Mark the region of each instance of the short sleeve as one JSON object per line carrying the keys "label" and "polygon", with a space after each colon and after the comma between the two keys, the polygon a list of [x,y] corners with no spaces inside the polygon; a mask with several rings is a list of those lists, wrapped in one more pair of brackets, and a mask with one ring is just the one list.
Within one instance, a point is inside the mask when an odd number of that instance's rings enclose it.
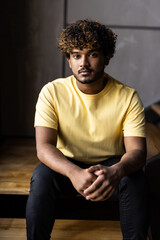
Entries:
{"label": "short sleeve", "polygon": [[144,108],[140,99],[136,91],[135,90],[131,98],[130,103],[128,107],[124,118],[123,125],[123,135],[126,136],[135,136],[144,137],[146,136],[145,129],[145,119]]}
{"label": "short sleeve", "polygon": [[54,89],[54,88],[51,83],[49,83],[43,87],[39,95],[38,100],[36,106],[35,119],[34,126],[41,126],[53,128],[57,130],[58,126],[58,121],[57,114],[55,108]]}

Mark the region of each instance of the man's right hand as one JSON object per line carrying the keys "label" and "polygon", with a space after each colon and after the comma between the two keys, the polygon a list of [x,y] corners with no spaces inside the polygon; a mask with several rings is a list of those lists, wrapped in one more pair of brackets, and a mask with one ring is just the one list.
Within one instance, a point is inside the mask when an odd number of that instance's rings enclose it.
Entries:
{"label": "man's right hand", "polygon": [[75,171],[73,168],[73,172],[70,174],[69,178],[71,181],[74,187],[77,191],[78,192],[83,196],[84,196],[84,192],[97,178],[97,176],[92,173],[90,173],[86,170],[88,169],[83,169],[79,167],[77,169],[77,166]]}

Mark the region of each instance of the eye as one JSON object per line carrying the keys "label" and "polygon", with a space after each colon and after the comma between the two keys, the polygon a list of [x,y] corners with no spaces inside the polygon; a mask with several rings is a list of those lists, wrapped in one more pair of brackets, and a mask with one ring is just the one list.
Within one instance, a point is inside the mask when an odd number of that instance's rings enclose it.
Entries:
{"label": "eye", "polygon": [[73,54],[73,58],[75,59],[79,59],[80,57],[80,55],[78,54]]}
{"label": "eye", "polygon": [[90,54],[91,57],[96,58],[98,55],[98,53],[96,52],[94,52]]}

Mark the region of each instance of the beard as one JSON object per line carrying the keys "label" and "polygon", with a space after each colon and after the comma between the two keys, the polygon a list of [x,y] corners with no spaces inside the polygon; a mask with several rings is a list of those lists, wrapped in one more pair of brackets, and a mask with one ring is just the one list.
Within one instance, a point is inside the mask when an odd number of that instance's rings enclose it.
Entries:
{"label": "beard", "polygon": [[86,77],[88,76],[84,77],[83,78],[85,79],[81,79],[78,75],[78,74],[73,73],[73,74],[77,81],[81,83],[82,84],[92,84],[92,83],[97,81],[103,76],[104,72],[104,68],[100,71],[95,73],[94,72],[93,70],[89,71],[94,73],[93,76],[92,78],[92,76]]}

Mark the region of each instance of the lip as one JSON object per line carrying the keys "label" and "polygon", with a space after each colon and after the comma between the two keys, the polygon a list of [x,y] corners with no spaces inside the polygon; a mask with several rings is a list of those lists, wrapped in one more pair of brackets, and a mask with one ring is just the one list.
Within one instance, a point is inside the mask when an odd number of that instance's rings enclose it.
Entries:
{"label": "lip", "polygon": [[86,75],[90,74],[91,72],[91,70],[81,70],[80,69],[79,74]]}
{"label": "lip", "polygon": [[85,74],[89,74],[91,72],[89,71],[82,71],[79,73],[84,75]]}

